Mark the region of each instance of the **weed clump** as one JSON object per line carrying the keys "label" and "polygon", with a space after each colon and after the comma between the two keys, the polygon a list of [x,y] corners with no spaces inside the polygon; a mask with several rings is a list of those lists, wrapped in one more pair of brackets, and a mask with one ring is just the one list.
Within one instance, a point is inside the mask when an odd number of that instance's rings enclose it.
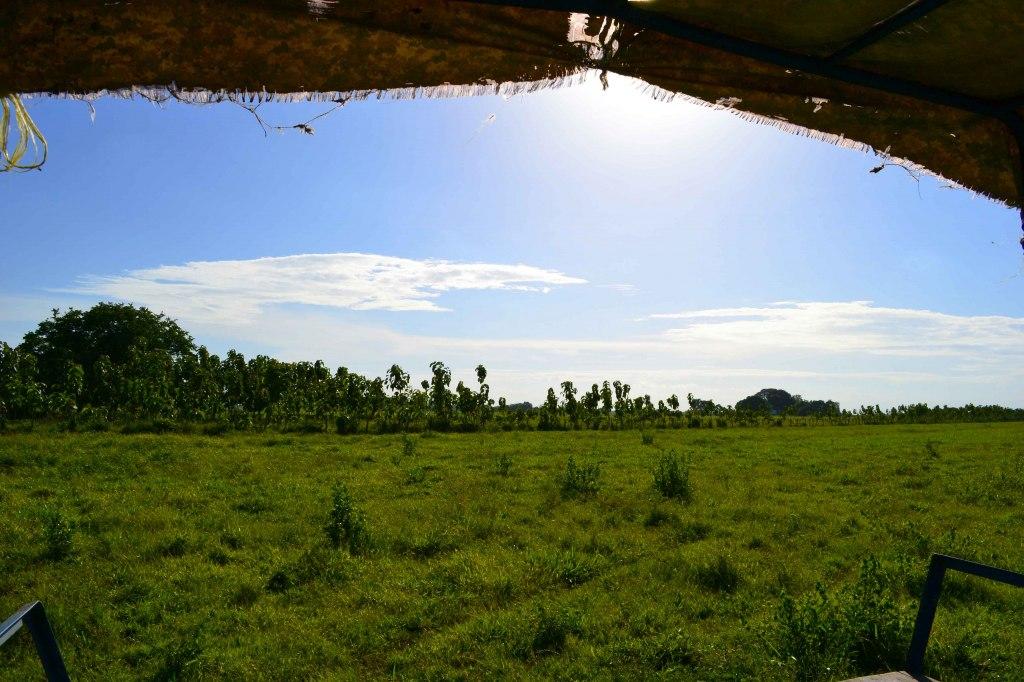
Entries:
{"label": "weed clump", "polygon": [[681,630],[677,630],[659,637],[654,641],[649,654],[649,659],[655,669],[661,671],[670,671],[685,667],[691,667],[697,663],[697,654],[692,646]]}
{"label": "weed clump", "polygon": [[814,592],[798,599],[785,595],[774,617],[776,653],[790,664],[797,682],[807,682],[837,675],[865,674],[885,669],[896,669],[902,663],[910,633],[910,621],[906,610],[895,600],[898,580],[883,570],[877,559],[872,556],[862,562],[858,579],[854,584],[831,594],[819,584]]}
{"label": "weed clump", "polygon": [[133,421],[124,424],[121,429],[121,433],[125,435],[150,434],[164,434],[175,430],[177,426],[174,421],[163,418],[156,418],[156,419]]}
{"label": "weed clump", "polygon": [[676,533],[676,540],[682,544],[686,544],[700,541],[709,537],[714,529],[711,525],[703,522],[693,521],[680,525]]}
{"label": "weed clump", "polygon": [[512,461],[508,454],[502,454],[497,463],[496,468],[496,473],[503,477],[509,476],[512,466]]}
{"label": "weed clump", "polygon": [[567,550],[547,552],[536,557],[533,562],[539,576],[551,582],[558,583],[570,588],[584,584],[596,576],[598,572],[598,562],[595,558],[571,548]]}
{"label": "weed clump", "polygon": [[642,445],[649,446],[654,445],[654,435],[649,432],[643,432],[641,435],[641,441]]}
{"label": "weed clump", "polygon": [[58,561],[69,557],[73,551],[73,528],[69,520],[57,509],[47,509],[43,515],[43,537],[45,545],[45,556],[52,560]]}
{"label": "weed clump", "polygon": [[269,579],[266,588],[270,592],[281,593],[314,581],[320,581],[329,585],[337,585],[347,580],[350,575],[348,558],[333,553],[322,547],[313,547],[302,554],[298,559],[274,572]]}
{"label": "weed clump", "polygon": [[676,517],[656,506],[652,508],[644,519],[643,524],[646,527],[657,527],[667,523],[676,521]]}
{"label": "weed clump", "polygon": [[287,570],[283,569],[275,572],[268,581],[267,590],[274,593],[281,593],[286,591],[295,585],[295,580]]}
{"label": "weed clump", "polygon": [[328,521],[324,529],[331,547],[338,549],[344,546],[353,554],[361,553],[369,549],[370,535],[362,511],[355,507],[351,495],[344,484],[340,484],[333,490],[332,507],[328,515]]}
{"label": "weed clump", "polygon": [[675,499],[685,503],[691,502],[693,498],[693,491],[689,473],[689,465],[685,462],[681,462],[675,452],[670,451],[662,456],[653,472],[653,481],[655,489],[666,499]]}
{"label": "weed clump", "polygon": [[260,594],[259,590],[251,585],[247,584],[243,584],[236,589],[231,598],[231,603],[236,606],[243,607],[250,607],[258,601]]}
{"label": "weed clump", "polygon": [[557,481],[563,498],[570,498],[578,496],[586,496],[596,494],[599,489],[600,468],[598,464],[584,465],[577,465],[574,457],[570,455],[563,472],[558,476]]}
{"label": "weed clump", "polygon": [[582,620],[578,613],[563,607],[549,610],[543,606],[538,607],[525,623],[525,631],[512,646],[512,652],[517,658],[526,659],[538,656],[554,655],[563,651],[570,635],[582,635]]}
{"label": "weed clump", "polygon": [[694,574],[696,582],[704,588],[715,592],[732,593],[737,589],[741,580],[739,570],[729,558],[723,555],[719,555],[716,560],[696,568]]}
{"label": "weed clump", "polygon": [[405,485],[415,485],[424,482],[427,473],[423,467],[414,467],[406,472],[405,477]]}
{"label": "weed clump", "polygon": [[188,549],[188,544],[186,539],[180,536],[177,536],[170,540],[162,543],[157,547],[157,553],[161,556],[169,558],[179,558],[185,555]]}

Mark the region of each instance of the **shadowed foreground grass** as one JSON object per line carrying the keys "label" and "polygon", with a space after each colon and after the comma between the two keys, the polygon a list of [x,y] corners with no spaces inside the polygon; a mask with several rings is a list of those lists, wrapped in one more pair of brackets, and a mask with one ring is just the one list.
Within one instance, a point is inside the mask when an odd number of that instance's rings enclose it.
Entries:
{"label": "shadowed foreground grass", "polygon": [[[75,679],[285,679],[524,677],[720,679],[827,679],[880,669],[902,656],[930,551],[944,551],[1020,570],[1024,567],[1024,424],[740,429],[656,433],[650,445],[637,432],[338,437],[243,434],[220,437],[36,433],[0,436],[0,618],[33,598],[45,602]],[[945,680],[1016,679],[1024,668],[1024,594],[966,578],[949,582],[929,652],[930,671]],[[41,674],[28,636],[22,633],[0,650],[0,679],[34,679]],[[358,540],[349,542],[350,512],[363,519]],[[657,468],[665,497],[653,485]]]}

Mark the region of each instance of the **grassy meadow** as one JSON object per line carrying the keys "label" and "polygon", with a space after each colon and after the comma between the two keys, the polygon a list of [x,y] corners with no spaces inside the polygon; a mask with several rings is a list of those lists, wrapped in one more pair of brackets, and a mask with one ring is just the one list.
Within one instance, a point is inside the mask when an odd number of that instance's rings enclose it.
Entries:
{"label": "grassy meadow", "polygon": [[[1024,570],[1024,423],[919,426],[744,428],[709,430],[370,436],[235,434],[221,436],[70,434],[46,430],[0,436],[0,618],[34,598],[45,602],[73,679],[219,679],[512,678],[740,680],[836,679],[883,668],[903,656],[930,552],[941,551]],[[974,579],[948,579],[928,656],[930,673],[944,680],[1019,679],[1024,668],[1024,594]],[[0,648],[0,679],[38,679],[42,673],[26,632]],[[674,460],[667,498],[653,484],[656,468],[663,484]]]}

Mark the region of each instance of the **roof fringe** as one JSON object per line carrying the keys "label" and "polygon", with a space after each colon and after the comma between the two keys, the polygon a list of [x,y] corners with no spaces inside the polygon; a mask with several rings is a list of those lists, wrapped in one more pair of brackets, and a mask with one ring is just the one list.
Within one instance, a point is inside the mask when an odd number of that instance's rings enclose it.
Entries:
{"label": "roof fringe", "polygon": [[[43,92],[21,94],[23,98],[60,98],[91,102],[104,97],[131,99],[138,97],[157,103],[176,101],[196,105],[203,105],[230,102],[246,104],[312,102],[342,103],[375,99],[382,100],[441,99],[494,95],[506,97],[583,84],[601,71],[595,69],[585,69],[565,76],[518,82],[503,82],[489,81],[462,85],[447,83],[435,86],[413,86],[401,88],[342,91],[304,91],[288,93],[243,90],[239,91],[194,89],[180,89],[174,84],[167,86],[145,86],[81,93],[67,91],[55,93]],[[948,186],[1007,205],[1003,200],[944,176],[911,160],[890,155],[888,149],[880,150],[869,144],[848,138],[844,135],[820,131],[781,119],[738,109],[739,98],[729,98],[713,102],[683,93],[671,91],[630,76],[624,76],[637,85],[641,92],[659,102],[681,101],[731,113],[750,123],[770,126],[789,134],[821,141],[839,147],[877,156],[889,163],[901,166],[912,173],[931,176]],[[812,105],[821,106],[816,100]]]}
{"label": "roof fringe", "polygon": [[[683,93],[671,91],[638,79],[632,79],[640,84],[641,91],[658,101],[668,102],[679,100],[717,110],[724,110],[748,122],[773,127],[785,133],[827,143],[838,147],[876,156],[890,164],[901,166],[912,174],[926,175],[932,177],[952,189],[964,190],[975,196],[980,196],[1006,206],[1011,206],[1001,199],[952,179],[909,159],[891,155],[888,148],[881,150],[869,144],[848,138],[841,134],[829,133],[790,122],[782,118],[777,118],[738,109],[735,105],[742,101],[737,98],[730,98],[728,103],[711,102]],[[820,102],[808,100],[812,106],[820,106]]]}
{"label": "roof fringe", "polygon": [[346,91],[304,91],[289,93],[280,93],[263,90],[236,90],[179,89],[174,83],[168,86],[141,86],[84,93],[66,91],[55,93],[42,92],[22,94],[23,98],[49,97],[85,101],[93,101],[106,97],[133,99],[138,97],[159,103],[174,101],[198,105],[232,102],[247,104],[308,102],[313,103],[331,103],[377,99],[383,100],[439,99],[494,95],[506,97],[580,84],[589,79],[590,71],[581,71],[565,76],[520,82],[504,82],[488,81],[463,85],[447,83],[435,86],[412,86],[399,88]]}

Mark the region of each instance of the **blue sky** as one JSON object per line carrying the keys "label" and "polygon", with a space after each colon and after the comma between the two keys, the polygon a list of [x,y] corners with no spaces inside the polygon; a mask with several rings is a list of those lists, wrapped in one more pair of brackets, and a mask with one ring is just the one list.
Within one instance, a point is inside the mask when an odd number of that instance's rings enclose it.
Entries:
{"label": "blue sky", "polygon": [[[50,159],[42,172],[1,176],[0,339],[14,343],[54,306],[85,306],[97,300],[125,300],[168,312],[217,353],[230,347],[292,359],[320,358],[377,376],[395,361],[419,376],[431,360],[443,359],[466,379],[479,361],[489,366],[493,390],[514,399],[541,400],[547,387],[566,377],[587,385],[601,378],[620,378],[655,397],[691,392],[730,403],[767,385],[856,404],[999,402],[1024,406],[1024,306],[1019,217],[1015,212],[927,177],[917,182],[897,167],[870,175],[875,157],[744,121],[728,112],[681,101],[656,102],[626,79],[614,79],[606,92],[595,78],[583,85],[520,96],[354,102],[315,123],[316,135],[263,133],[250,114],[232,103],[204,106],[104,99],[95,102],[95,121],[83,102],[33,99],[29,108],[50,142]],[[260,109],[267,121],[295,124],[329,108],[322,104],[278,104]]]}

